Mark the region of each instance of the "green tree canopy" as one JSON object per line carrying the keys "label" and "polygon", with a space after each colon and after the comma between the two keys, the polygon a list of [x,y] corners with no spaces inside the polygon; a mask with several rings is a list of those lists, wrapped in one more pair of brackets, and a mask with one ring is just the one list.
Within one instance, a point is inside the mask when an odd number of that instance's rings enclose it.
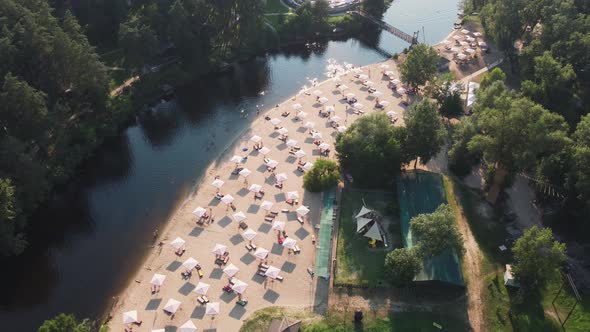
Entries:
{"label": "green tree canopy", "polygon": [[415,277],[422,269],[422,264],[421,257],[414,248],[397,248],[387,254],[385,260],[385,269],[391,283],[396,286],[407,286],[413,281]]}
{"label": "green tree canopy", "polygon": [[46,320],[43,325],[39,327],[38,332],[90,332],[94,331],[92,322],[86,319],[79,322],[76,319],[74,315],[62,313],[50,320]]}
{"label": "green tree canopy", "polygon": [[392,0],[366,0],[362,2],[362,10],[372,16],[376,18],[380,19],[383,15],[392,2]]}
{"label": "green tree canopy", "polygon": [[447,117],[455,117],[460,116],[463,112],[464,100],[463,102],[462,95],[464,91],[464,85],[460,82],[455,82],[451,73],[443,75],[441,75],[431,80],[426,88],[426,95],[435,100],[441,115]]}
{"label": "green tree canopy", "polygon": [[388,117],[382,113],[375,113],[363,117],[351,124],[345,132],[337,136],[336,143],[337,156],[343,171],[351,172],[356,182],[363,186],[370,186],[382,187],[389,184],[400,170],[401,162],[400,144],[396,138],[395,127],[391,125]]}
{"label": "green tree canopy", "polygon": [[337,163],[331,160],[327,159],[319,159],[315,161],[315,162],[311,170],[305,173],[304,178],[304,186],[306,190],[313,192],[319,192],[336,185],[339,181],[340,177],[339,169]]}
{"label": "green tree canopy", "polygon": [[512,52],[515,40],[519,37],[522,26],[519,16],[518,6],[516,1],[508,0],[497,0],[488,2],[481,11],[481,19],[486,31],[494,41],[498,47],[506,52]]}
{"label": "green tree canopy", "polygon": [[486,73],[483,77],[480,83],[480,89],[485,89],[491,85],[492,83],[497,81],[504,82],[506,81],[506,75],[499,67],[495,67],[492,71],[486,72]]}
{"label": "green tree canopy", "polygon": [[124,51],[126,66],[133,67],[141,67],[155,55],[158,50],[158,41],[155,33],[150,26],[145,24],[136,17],[121,24],[119,31],[119,43],[122,47]]}
{"label": "green tree canopy", "polygon": [[438,255],[448,249],[454,249],[457,253],[462,254],[464,250],[463,247],[463,239],[456,226],[454,215],[449,205],[445,204],[441,204],[433,213],[427,214],[421,214],[414,217],[410,220],[410,230],[418,239],[418,245],[422,254],[427,257],[433,257]]}
{"label": "green tree canopy", "polygon": [[517,240],[512,249],[514,257],[513,273],[522,286],[528,288],[543,286],[546,281],[555,273],[557,269],[565,260],[565,245],[553,239],[553,235],[551,230],[547,228],[541,229],[535,226],[525,231],[524,235]]}
{"label": "green tree canopy", "polygon": [[408,53],[406,59],[401,63],[400,68],[401,77],[402,81],[407,83],[412,88],[416,89],[420,86],[424,86],[427,82],[433,78],[437,72],[437,66],[439,59],[437,52],[430,46],[425,44],[419,44],[413,46]]}
{"label": "green tree canopy", "polygon": [[573,150],[575,185],[583,200],[590,206],[590,115],[585,115],[578,124],[575,132],[573,136],[574,140],[574,145]]}
{"label": "green tree canopy", "polygon": [[406,156],[412,160],[415,160],[415,168],[419,159],[420,163],[424,165],[441,150],[441,148],[444,143],[445,133],[442,121],[438,115],[436,109],[436,105],[425,99],[419,103],[413,104],[410,108],[404,115],[404,120],[406,128],[407,136],[403,146]]}

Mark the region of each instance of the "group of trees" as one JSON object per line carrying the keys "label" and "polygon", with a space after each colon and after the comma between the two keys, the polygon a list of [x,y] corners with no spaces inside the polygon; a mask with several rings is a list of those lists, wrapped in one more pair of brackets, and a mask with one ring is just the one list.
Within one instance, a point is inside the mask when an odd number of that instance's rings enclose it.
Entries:
{"label": "group of trees", "polygon": [[337,163],[331,160],[322,158],[315,161],[313,166],[304,176],[304,188],[309,191],[314,192],[319,192],[336,185],[340,178],[339,167]]}
{"label": "group of trees", "polygon": [[110,107],[107,96],[107,77],[105,69],[83,32],[75,17],[68,12],[59,18],[52,15],[53,10],[45,0],[31,0],[25,1],[7,0],[0,2],[0,13],[2,24],[0,36],[0,116],[0,206],[2,217],[0,224],[0,255],[16,254],[22,251],[26,243],[22,232],[27,217],[45,197],[48,190],[53,184],[63,181],[70,175],[74,167],[99,143],[99,137],[110,131],[111,119],[117,115],[116,108]]}
{"label": "group of trees", "polygon": [[392,126],[388,117],[382,113],[375,113],[361,118],[350,125],[346,132],[338,135],[336,141],[337,156],[342,168],[351,173],[360,186],[379,187],[390,185],[395,176],[399,173],[403,164],[408,164],[414,161],[414,167],[419,162],[424,165],[439,152],[444,142],[445,133],[442,122],[436,111],[436,105],[426,100],[412,105],[404,115],[405,127]]}
{"label": "group of trees", "polygon": [[409,248],[398,248],[387,254],[385,261],[385,267],[390,280],[395,286],[405,286],[412,282],[416,275],[422,269],[422,260],[437,256],[447,250],[453,250],[460,255],[464,252],[462,236],[458,230],[453,213],[449,205],[445,204],[441,204],[435,211],[429,214],[421,214],[414,217],[410,220],[410,229],[417,241],[416,246]]}

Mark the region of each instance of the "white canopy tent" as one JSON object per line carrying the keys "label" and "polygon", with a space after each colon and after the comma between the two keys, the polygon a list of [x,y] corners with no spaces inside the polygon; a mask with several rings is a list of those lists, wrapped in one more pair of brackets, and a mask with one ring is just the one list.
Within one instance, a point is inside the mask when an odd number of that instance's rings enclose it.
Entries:
{"label": "white canopy tent", "polygon": [[272,279],[276,279],[278,277],[281,270],[278,268],[273,266],[269,266],[269,267],[265,273],[266,276],[272,278]]}
{"label": "white canopy tent", "polygon": [[263,209],[267,211],[271,210],[274,204],[272,202],[268,201],[267,202],[266,200],[262,202],[260,206]]}
{"label": "white canopy tent", "polygon": [[197,328],[193,322],[189,319],[189,320],[179,327],[178,332],[196,332],[197,330]]}
{"label": "white canopy tent", "polygon": [[163,310],[171,314],[174,314],[179,308],[181,304],[181,302],[172,298],[170,299],[169,299],[165,306],[164,305]]}
{"label": "white canopy tent", "polygon": [[234,265],[235,264],[230,263],[227,267],[223,269],[223,272],[231,278],[232,277],[239,272],[239,268]]}
{"label": "white canopy tent", "polygon": [[246,239],[247,240],[251,241],[252,240],[256,237],[257,234],[258,233],[250,228],[243,232],[245,233],[242,233],[242,237]]}
{"label": "white canopy tent", "polygon": [[357,218],[364,216],[369,213],[373,212],[373,211],[369,209],[364,206],[360,209],[362,210],[354,217]]}
{"label": "white canopy tent", "polygon": [[176,238],[169,244],[173,247],[178,250],[179,249],[185,246],[186,241],[179,237]]}
{"label": "white canopy tent", "polygon": [[260,247],[258,247],[255,252],[254,255],[256,257],[261,259],[265,259],[268,256],[269,252],[267,249]]}
{"label": "white canopy tent", "polygon": [[370,223],[373,219],[361,217],[358,217],[356,218],[357,222],[357,233],[361,231],[366,225]]}
{"label": "white canopy tent", "polygon": [[197,260],[192,257],[190,257],[182,264],[186,269],[191,270],[197,266],[199,264]]}
{"label": "white canopy tent", "polygon": [[374,223],[372,227],[364,234],[364,236],[372,239],[381,241],[383,240],[377,224],[378,223]]}
{"label": "white canopy tent", "polygon": [[205,214],[207,210],[204,208],[200,206],[198,206],[193,212],[194,215],[200,218]]}
{"label": "white canopy tent", "polygon": [[210,302],[212,303],[207,303],[205,313],[208,315],[216,315],[220,313],[220,303],[218,302]]}
{"label": "white canopy tent", "polygon": [[134,323],[138,321],[137,311],[135,310],[131,311],[130,311],[123,313],[123,323],[126,324],[130,324]]}
{"label": "white canopy tent", "polygon": [[153,285],[158,286],[162,286],[166,278],[166,276],[161,274],[155,273],[152,278],[150,282]]}
{"label": "white canopy tent", "polygon": [[220,244],[216,244],[212,252],[213,253],[217,255],[222,255],[226,252],[227,248],[227,246]]}
{"label": "white canopy tent", "polygon": [[201,295],[206,295],[210,287],[210,285],[206,283],[202,282],[199,282],[196,287],[195,286],[194,292]]}
{"label": "white canopy tent", "polygon": [[232,290],[239,294],[243,294],[249,285],[240,280],[235,280],[235,281],[232,287],[231,286]]}

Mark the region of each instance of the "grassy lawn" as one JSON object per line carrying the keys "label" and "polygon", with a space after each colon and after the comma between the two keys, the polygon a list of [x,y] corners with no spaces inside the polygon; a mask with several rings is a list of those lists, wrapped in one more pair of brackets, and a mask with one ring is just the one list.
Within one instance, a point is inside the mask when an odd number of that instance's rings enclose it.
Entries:
{"label": "grassy lawn", "polygon": [[[303,324],[302,331],[307,332],[339,331],[340,332],[356,331],[377,332],[392,331],[390,332],[413,331],[419,332],[436,331],[467,331],[468,327],[462,322],[446,315],[427,312],[405,312],[403,313],[395,313],[383,318],[373,318],[366,313],[361,326],[355,327],[353,321],[352,312],[345,317],[343,313],[330,313],[321,321],[308,324]],[[441,325],[442,329],[433,326],[433,322]]]}
{"label": "grassy lawn", "polygon": [[[539,294],[527,294],[525,298],[516,291],[505,287],[503,281],[503,269],[505,264],[511,261],[510,253],[502,254],[498,248],[507,235],[495,215],[484,217],[476,210],[481,201],[479,196],[461,184],[453,181],[454,190],[457,194],[472,232],[482,251],[483,268],[486,285],[484,297],[485,301],[485,314],[488,331],[562,331],[556,319],[555,310],[551,303],[561,284],[561,278],[557,275],[550,281],[545,289],[539,290]],[[590,299],[587,295],[573,313],[566,325],[566,331],[590,331]],[[575,300],[569,291],[562,291],[562,295],[557,299],[555,305],[560,317],[564,319]]]}
{"label": "grassy lawn", "polygon": [[265,13],[286,13],[290,11],[290,8],[286,6],[279,0],[267,0],[266,3]]}
{"label": "grassy lawn", "polygon": [[[340,215],[337,252],[337,269],[335,279],[336,283],[345,283],[377,285],[380,281],[384,281],[384,270],[383,266],[386,253],[395,248],[402,246],[396,196],[394,193],[350,191],[345,190],[342,194],[342,200],[340,204],[341,211]],[[389,246],[387,250],[381,249],[369,249],[367,238],[356,233],[356,224],[354,216],[361,209],[363,198],[368,208],[375,209],[382,218],[382,226],[389,233]]]}

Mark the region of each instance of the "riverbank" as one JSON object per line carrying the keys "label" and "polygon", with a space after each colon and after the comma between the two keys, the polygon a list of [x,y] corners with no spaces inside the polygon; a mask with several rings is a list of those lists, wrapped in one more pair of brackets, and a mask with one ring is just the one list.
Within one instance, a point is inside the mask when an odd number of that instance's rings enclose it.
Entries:
{"label": "riverbank", "polygon": [[[212,325],[220,331],[237,331],[243,319],[256,310],[267,306],[276,305],[310,308],[324,303],[322,288],[327,287],[326,281],[310,278],[306,267],[314,267],[315,249],[312,240],[319,222],[319,196],[302,190],[303,173],[297,171],[297,158],[290,154],[287,145],[278,139],[274,126],[260,115],[239,139],[208,167],[206,174],[190,198],[182,204],[170,219],[160,239],[165,243],[152,249],[141,268],[131,279],[114,310],[110,328],[115,331],[123,330],[121,313],[131,310],[138,310],[140,319],[144,322],[138,331],[161,328],[167,325],[180,326],[190,318],[200,328],[207,328]],[[313,121],[332,151],[329,157],[334,158],[333,144],[336,131],[317,113],[324,107],[316,103],[316,95],[299,94],[266,112],[267,117],[283,120],[280,125],[288,129],[290,139],[295,139],[306,154],[304,160],[312,162],[319,157],[319,152],[304,125],[307,121]],[[232,195],[235,199],[236,212],[241,211],[247,216],[245,223],[258,234],[253,242],[271,252],[267,263],[279,268],[285,281],[273,282],[257,275],[257,259],[244,248],[245,243],[232,216],[233,211],[227,211],[225,204],[214,198],[216,189],[210,185],[217,175],[225,182],[220,192]],[[285,221],[287,234],[296,240],[302,252],[297,255],[288,255],[286,249],[277,244],[275,231],[270,229],[271,223],[264,221],[264,212],[247,188],[254,183],[262,185],[265,194],[263,199],[274,203],[274,210],[288,209],[289,213],[280,213],[277,219]],[[221,269],[214,267],[214,256],[211,251],[216,243],[226,245],[231,257],[230,261],[240,269],[236,277],[250,285],[244,295],[249,302],[245,308],[235,304],[236,297],[220,291],[227,281]],[[191,256],[200,262],[204,273],[202,281],[211,285],[209,300],[221,302],[221,314],[213,321],[204,314],[204,307],[196,302],[197,294],[191,292],[199,280],[195,272],[189,280],[183,280],[180,275],[182,262]],[[334,80],[326,80],[310,90],[320,89],[328,100],[324,105],[335,105],[335,114],[342,118],[342,126],[352,122],[359,116],[347,109]],[[399,95],[393,95],[387,87],[388,80],[382,78],[380,63],[362,68],[365,75],[370,73],[376,89],[384,93],[380,100],[391,101],[386,111],[395,110],[400,118],[404,111]],[[282,190],[274,187],[275,178],[266,171],[261,154],[251,150],[252,144],[249,140],[252,135],[260,136],[265,146],[272,151],[266,156],[279,162],[276,173],[285,173],[288,177]],[[343,93],[355,93],[365,112],[372,112],[375,101],[358,79],[351,80],[353,72],[342,76],[342,83],[350,87]],[[298,191],[300,204],[308,207],[310,211],[304,224],[300,224],[294,211],[298,207],[285,204],[285,192]],[[234,155],[249,156],[242,164],[252,171],[246,186],[242,177],[231,174],[236,164],[229,159]],[[211,210],[216,222],[202,227],[195,224],[196,218],[191,212],[198,206]],[[151,296],[149,283],[154,273],[165,274],[167,278],[159,293]],[[171,297],[183,303],[173,319],[163,313],[162,308]],[[186,251],[182,257],[176,257],[169,242],[179,236],[186,240]],[[294,103],[299,103],[308,115],[303,122],[292,119],[299,112],[292,109]],[[285,111],[290,112],[289,117],[280,116]],[[394,65],[392,61],[387,62],[393,71]]]}

